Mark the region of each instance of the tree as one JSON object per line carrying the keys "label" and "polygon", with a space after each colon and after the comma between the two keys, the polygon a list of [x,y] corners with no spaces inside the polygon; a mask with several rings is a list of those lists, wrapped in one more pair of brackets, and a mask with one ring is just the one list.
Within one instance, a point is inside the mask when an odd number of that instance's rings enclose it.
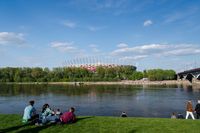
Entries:
{"label": "tree", "polygon": [[17,68],[15,72],[14,78],[14,82],[22,82],[22,72],[21,74],[22,70],[18,68]]}
{"label": "tree", "polygon": [[143,78],[143,73],[138,71],[139,72],[134,72],[131,77],[132,80],[139,80]]}
{"label": "tree", "polygon": [[36,67],[37,68],[32,68],[31,75],[33,77],[34,81],[41,81],[41,79],[44,75],[43,70],[42,68]]}
{"label": "tree", "polygon": [[54,68],[51,70],[48,68],[44,68],[44,69],[39,67],[31,68],[27,67],[19,68],[5,67],[7,68],[0,68],[0,82],[47,82],[52,81],[52,82],[73,81],[114,81],[121,80],[125,79],[138,80],[142,79],[143,77],[147,77],[148,79],[153,81],[156,80],[171,80],[175,79],[176,75],[175,71],[174,70],[152,69],[143,72],[136,71],[136,67],[132,66],[100,66],[96,68],[96,71],[91,71],[86,68],[76,67],[60,67]]}
{"label": "tree", "polygon": [[96,68],[96,72],[97,74],[100,78],[104,78],[105,74],[105,68],[101,66],[100,66]]}
{"label": "tree", "polygon": [[166,80],[171,80],[175,79],[176,74],[174,70],[168,70],[156,69],[152,69],[147,71],[148,79],[152,81],[159,80],[157,81]]}

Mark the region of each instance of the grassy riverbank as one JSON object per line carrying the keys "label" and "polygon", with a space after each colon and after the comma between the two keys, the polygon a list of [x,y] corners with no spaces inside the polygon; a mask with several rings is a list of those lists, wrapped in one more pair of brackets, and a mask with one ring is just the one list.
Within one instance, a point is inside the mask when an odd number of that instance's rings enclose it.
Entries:
{"label": "grassy riverbank", "polygon": [[40,133],[38,132],[45,133],[78,133],[94,133],[92,132],[102,133],[155,133],[199,133],[200,129],[200,120],[176,120],[172,119],[156,118],[130,118],[108,117],[78,117],[78,121],[76,123],[68,125],[61,125],[49,124],[45,126],[25,125],[24,126],[21,122],[21,116],[17,115],[0,115],[0,132],[8,132],[29,133]]}

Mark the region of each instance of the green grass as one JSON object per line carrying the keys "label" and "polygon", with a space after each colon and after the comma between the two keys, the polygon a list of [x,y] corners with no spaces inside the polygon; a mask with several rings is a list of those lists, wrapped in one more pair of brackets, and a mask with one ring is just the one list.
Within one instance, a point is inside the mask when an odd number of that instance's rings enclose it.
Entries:
{"label": "green grass", "polygon": [[82,133],[200,133],[200,120],[183,120],[175,119],[153,118],[136,118],[132,117],[128,118],[112,117],[88,117],[90,116],[79,117],[77,122],[73,124],[68,124],[62,125],[50,124],[43,126],[27,125],[23,125],[21,122],[21,116],[17,115],[0,115],[0,132],[7,132],[28,133]]}

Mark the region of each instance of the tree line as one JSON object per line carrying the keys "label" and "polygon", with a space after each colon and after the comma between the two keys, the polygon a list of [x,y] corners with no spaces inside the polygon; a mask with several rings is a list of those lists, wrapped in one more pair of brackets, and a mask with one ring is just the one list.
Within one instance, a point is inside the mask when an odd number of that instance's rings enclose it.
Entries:
{"label": "tree line", "polygon": [[85,68],[77,67],[62,67],[52,68],[54,69],[35,67],[36,68],[24,67],[20,68],[10,67],[0,68],[0,82],[58,82],[79,81],[111,81],[130,80],[140,80],[144,78],[148,78],[151,82],[152,81],[171,80],[176,79],[176,74],[174,70],[166,70],[158,69],[144,70],[143,72],[139,71],[136,71],[136,67],[134,66],[120,66],[110,67],[98,66],[100,67],[96,67],[96,71],[94,72],[89,70]]}

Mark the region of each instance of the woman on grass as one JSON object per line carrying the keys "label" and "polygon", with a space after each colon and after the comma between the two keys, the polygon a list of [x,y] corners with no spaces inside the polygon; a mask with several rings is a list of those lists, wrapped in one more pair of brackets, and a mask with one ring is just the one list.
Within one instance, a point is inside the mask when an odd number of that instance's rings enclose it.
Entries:
{"label": "woman on grass", "polygon": [[195,119],[193,113],[194,112],[193,109],[192,103],[190,99],[187,103],[186,110],[186,119],[188,119],[189,114],[191,116],[193,120]]}
{"label": "woman on grass", "polygon": [[42,110],[41,117],[40,117],[43,124],[44,124],[50,121],[55,121],[55,117],[53,117],[55,113],[53,113],[55,112],[51,110],[49,106],[49,104],[44,104]]}

